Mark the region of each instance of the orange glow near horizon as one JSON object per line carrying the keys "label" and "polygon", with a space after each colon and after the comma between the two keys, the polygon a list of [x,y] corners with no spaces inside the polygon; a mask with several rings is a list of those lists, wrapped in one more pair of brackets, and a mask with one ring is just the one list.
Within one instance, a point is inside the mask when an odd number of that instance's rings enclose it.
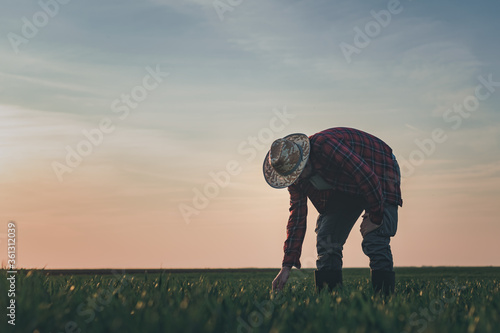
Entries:
{"label": "orange glow near horizon", "polygon": [[[40,164],[37,169],[43,171],[38,174],[18,168],[13,181],[3,178],[2,221],[15,220],[17,224],[18,266],[25,268],[209,268],[280,267],[288,212],[288,191],[270,189],[260,177],[260,159],[256,160],[245,167],[243,174],[234,177],[229,185],[187,224],[178,210],[178,202],[188,202],[192,196],[189,188],[175,190],[168,186],[169,180],[160,179],[147,183],[150,179],[115,172],[113,167],[84,171],[79,175],[77,169],[72,179],[62,183],[53,180],[50,169]],[[486,187],[494,191],[500,187],[500,179],[496,176],[482,179],[465,169],[461,174],[433,176],[415,174],[403,181],[404,206],[400,211],[398,232],[392,243],[396,266],[464,265],[468,266],[499,265],[496,237],[500,228],[495,219],[495,197],[488,198]],[[344,248],[344,267],[368,267],[368,260],[362,252],[358,220]],[[314,229],[317,215],[314,207],[310,206],[307,232],[301,260],[305,268],[314,267],[316,254]],[[468,192],[456,191],[458,181],[468,186]],[[499,165],[492,165],[491,175],[498,174]],[[479,221],[488,228],[472,228]],[[178,194],[184,191],[188,195],[180,201]],[[25,165],[34,166],[28,159]],[[2,252],[2,263],[7,260]]]}

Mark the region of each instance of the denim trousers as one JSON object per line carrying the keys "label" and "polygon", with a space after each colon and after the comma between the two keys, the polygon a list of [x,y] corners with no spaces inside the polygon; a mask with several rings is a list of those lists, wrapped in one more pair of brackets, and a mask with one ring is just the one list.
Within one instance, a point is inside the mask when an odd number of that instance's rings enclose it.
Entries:
{"label": "denim trousers", "polygon": [[[318,270],[338,270],[342,269],[343,247],[355,223],[365,209],[366,203],[362,197],[355,196],[340,192],[336,192],[328,203],[326,211],[318,216],[316,228],[317,240],[317,250],[318,256],[316,264]],[[393,258],[390,245],[390,238],[396,235],[398,220],[398,205],[385,203],[382,225],[373,231],[365,235],[362,242],[362,251],[369,257],[370,263],[371,270],[393,271]],[[400,174],[399,167],[394,157],[398,173],[396,182],[400,182]]]}
{"label": "denim trousers", "polygon": [[[316,264],[318,270],[338,270],[342,269],[343,247],[352,228],[364,209],[363,201],[358,198],[353,197],[339,193],[331,202],[326,213],[319,215],[316,228],[317,238],[317,250],[318,256]],[[370,258],[370,268],[374,270],[393,271],[393,258],[390,245],[390,238],[396,234],[398,218],[398,205],[386,204],[384,207],[384,213],[382,226],[365,235],[362,242],[362,250]]]}

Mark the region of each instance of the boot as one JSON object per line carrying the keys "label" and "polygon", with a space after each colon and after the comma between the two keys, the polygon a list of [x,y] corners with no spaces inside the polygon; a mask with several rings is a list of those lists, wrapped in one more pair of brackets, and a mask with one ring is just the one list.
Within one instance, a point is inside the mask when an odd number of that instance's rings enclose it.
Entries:
{"label": "boot", "polygon": [[371,275],[372,279],[372,284],[375,292],[380,293],[387,296],[394,292],[395,284],[395,271],[381,271],[373,270]]}
{"label": "boot", "polygon": [[342,284],[342,270],[315,270],[315,281],[316,289],[318,293],[327,285],[329,291],[331,291],[337,286]]}

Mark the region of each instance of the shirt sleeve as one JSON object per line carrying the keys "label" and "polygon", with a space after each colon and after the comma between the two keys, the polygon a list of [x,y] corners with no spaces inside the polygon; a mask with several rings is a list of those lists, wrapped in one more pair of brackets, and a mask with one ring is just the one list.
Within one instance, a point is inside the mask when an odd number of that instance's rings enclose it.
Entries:
{"label": "shirt sleeve", "polygon": [[307,196],[299,189],[297,185],[292,185],[287,188],[290,194],[290,214],[287,226],[287,238],[284,243],[284,257],[282,266],[296,267],[299,268],[301,267],[300,259],[303,241],[305,236],[307,216]]}
{"label": "shirt sleeve", "polygon": [[322,160],[322,166],[326,172],[338,172],[339,169],[343,170],[351,175],[355,181],[363,195],[368,205],[368,211],[370,215],[370,220],[376,224],[381,224],[383,215],[383,197],[382,188],[378,177],[370,166],[355,152],[339,140],[328,140],[322,144],[321,156]]}

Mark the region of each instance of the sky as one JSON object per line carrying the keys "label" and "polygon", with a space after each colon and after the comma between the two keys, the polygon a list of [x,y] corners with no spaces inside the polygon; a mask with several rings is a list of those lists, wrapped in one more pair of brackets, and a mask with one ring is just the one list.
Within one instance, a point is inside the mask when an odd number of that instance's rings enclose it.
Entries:
{"label": "sky", "polygon": [[[262,162],[273,140],[291,133],[313,134],[330,127],[350,126],[374,134],[391,146],[402,167],[404,205],[400,208],[398,232],[391,243],[396,266],[500,265],[498,202],[500,197],[500,82],[499,3],[495,1],[401,1],[195,0],[91,1],[63,0],[17,1],[4,1],[0,15],[0,260],[7,265],[7,222],[16,222],[17,267],[34,268],[223,268],[281,267],[289,204],[288,191],[269,188],[262,175]],[[368,259],[362,252],[358,220],[344,247],[344,267],[368,267]],[[315,229],[317,213],[311,205],[301,260],[303,267],[315,267]]]}

